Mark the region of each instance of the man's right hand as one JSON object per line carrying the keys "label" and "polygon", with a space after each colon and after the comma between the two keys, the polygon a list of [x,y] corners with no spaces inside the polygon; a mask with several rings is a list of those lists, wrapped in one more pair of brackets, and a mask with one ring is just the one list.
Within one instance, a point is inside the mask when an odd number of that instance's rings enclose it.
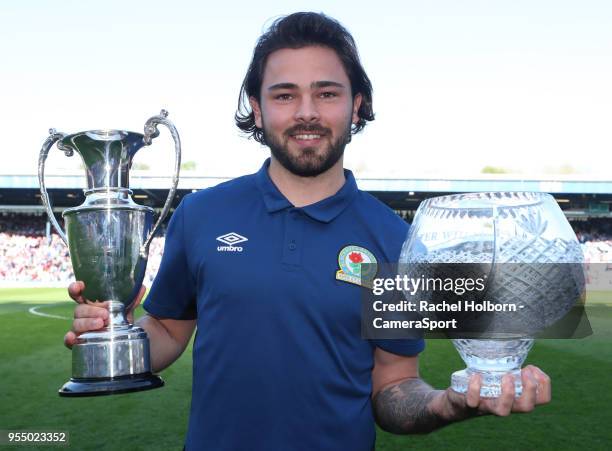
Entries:
{"label": "man's right hand", "polygon": [[[64,342],[65,346],[71,349],[80,334],[90,331],[98,330],[108,325],[109,317],[108,302],[93,302],[84,298],[83,293],[86,285],[81,281],[77,281],[70,284],[68,288],[69,296],[78,303],[74,311],[74,319],[71,330],[67,332],[64,338]],[[135,301],[126,316],[129,323],[133,325],[133,311],[140,303],[145,293],[146,287],[142,286]]]}

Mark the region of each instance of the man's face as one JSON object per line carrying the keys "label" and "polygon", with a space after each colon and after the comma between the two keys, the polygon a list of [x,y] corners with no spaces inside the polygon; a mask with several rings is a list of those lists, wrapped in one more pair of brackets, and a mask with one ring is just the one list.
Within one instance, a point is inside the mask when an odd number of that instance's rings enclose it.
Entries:
{"label": "man's face", "polygon": [[265,67],[260,96],[260,104],[255,98],[250,98],[257,126],[263,129],[265,141],[270,148],[273,156],[288,170],[296,175],[304,177],[314,177],[326,171],[337,163],[343,154],[345,145],[350,141],[351,124],[357,122],[359,118],[357,112],[361,103],[361,94],[352,98],[350,82],[342,64],[335,51],[328,48],[311,46],[298,49],[281,49],[270,54]]}

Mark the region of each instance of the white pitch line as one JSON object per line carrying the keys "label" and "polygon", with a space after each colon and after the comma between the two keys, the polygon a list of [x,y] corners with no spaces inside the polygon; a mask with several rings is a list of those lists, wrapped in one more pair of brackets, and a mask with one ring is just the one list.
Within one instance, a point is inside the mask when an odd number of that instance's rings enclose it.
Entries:
{"label": "white pitch line", "polygon": [[57,304],[48,304],[46,305],[42,305],[29,308],[28,310],[31,314],[43,317],[59,319],[64,320],[70,320],[70,318],[57,315],[49,314],[41,312],[40,313],[37,309],[43,307],[55,305],[59,305]]}

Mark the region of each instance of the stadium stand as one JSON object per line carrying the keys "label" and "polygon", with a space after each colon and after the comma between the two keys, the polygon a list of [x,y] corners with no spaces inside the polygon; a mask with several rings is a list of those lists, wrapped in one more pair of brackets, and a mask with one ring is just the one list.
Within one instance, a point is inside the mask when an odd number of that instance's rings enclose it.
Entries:
{"label": "stadium stand", "polygon": [[[47,223],[46,216],[42,214],[32,214],[3,212],[0,216],[0,281],[7,283],[33,283],[66,286],[74,277],[67,248],[57,234],[53,232]],[[587,264],[612,262],[612,220],[603,218],[594,218],[580,221],[570,221],[582,246]],[[149,287],[159,267],[164,246],[163,227],[161,233],[152,240],[144,283]]]}
{"label": "stadium stand", "polygon": [[[490,191],[536,191],[552,193],[570,221],[582,245],[587,262],[602,271],[602,280],[612,279],[612,233],[612,180],[574,175],[550,177],[502,174],[482,174],[468,179],[453,177],[440,178],[382,179],[357,178],[359,187],[373,195],[393,209],[409,223],[421,201],[432,196],[465,192]],[[63,286],[73,278],[67,248],[51,228],[41,203],[39,183],[36,175],[0,174],[0,286],[21,286],[28,284]],[[79,205],[84,199],[82,187],[83,173],[46,174],[47,186],[60,223],[59,213],[65,208]],[[151,207],[159,211],[167,196],[168,177],[149,174],[145,171],[133,171],[130,177],[130,187],[137,202]],[[229,179],[222,177],[208,177],[190,174],[181,175],[176,196],[173,202],[174,207],[189,193],[212,186]],[[145,284],[150,285],[159,266],[164,244],[163,229],[151,244]]]}
{"label": "stadium stand", "polygon": [[[56,233],[52,232],[47,224],[46,216],[39,214],[8,213],[4,212],[0,217],[0,280],[5,285],[30,285],[34,284],[52,286],[66,286],[74,277],[67,247]],[[159,267],[164,245],[164,236],[157,236],[152,240],[144,285],[150,285]]]}

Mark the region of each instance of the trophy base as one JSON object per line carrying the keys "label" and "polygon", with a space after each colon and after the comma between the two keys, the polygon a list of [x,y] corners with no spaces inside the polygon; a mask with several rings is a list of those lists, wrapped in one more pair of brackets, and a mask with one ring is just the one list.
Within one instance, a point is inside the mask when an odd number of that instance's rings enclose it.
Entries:
{"label": "trophy base", "polygon": [[[515,389],[515,398],[520,396],[522,392],[521,370],[517,369],[509,372],[478,372],[481,376],[482,385],[480,391],[480,396],[487,398],[497,398],[501,396],[501,384],[503,376],[510,374],[514,377]],[[451,379],[451,388],[458,393],[466,393],[468,389],[469,381],[470,376],[476,372],[465,369],[453,373]]]}
{"label": "trophy base", "polygon": [[150,361],[149,341],[146,332],[140,327],[127,324],[85,333],[79,336],[76,343],[72,349],[72,377],[59,391],[59,395],[69,397],[110,395],[147,390],[160,387],[165,384],[160,377],[152,373]]}
{"label": "trophy base", "polygon": [[84,379],[72,378],[62,386],[58,393],[62,397],[83,397],[100,396],[126,393],[149,390],[164,386],[164,381],[158,376],[151,373],[143,373],[145,374],[130,375],[111,378],[94,378]]}

